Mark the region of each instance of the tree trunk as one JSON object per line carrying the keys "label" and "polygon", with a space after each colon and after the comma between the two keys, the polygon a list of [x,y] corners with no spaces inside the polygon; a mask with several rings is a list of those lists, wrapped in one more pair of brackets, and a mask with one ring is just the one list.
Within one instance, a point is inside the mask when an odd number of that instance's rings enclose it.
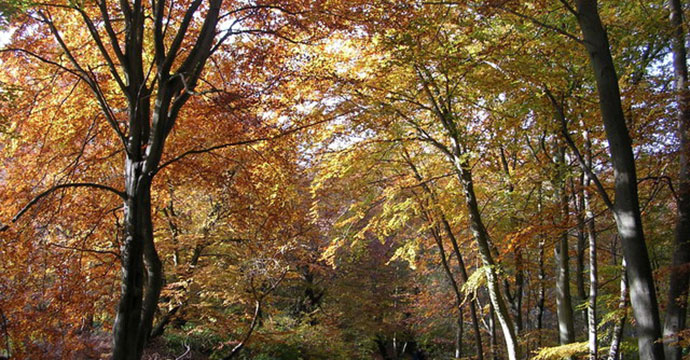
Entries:
{"label": "tree trunk", "polygon": [[[452,230],[450,223],[442,210],[440,210],[439,214],[443,228],[452,245],[455,254],[457,259],[462,282],[466,283],[468,279],[468,275],[465,263],[456,238]],[[476,300],[472,299],[469,304],[475,342],[476,354],[478,360],[483,360],[483,349],[479,321],[476,310]],[[404,155],[407,162],[413,172],[416,179],[422,184],[422,188],[434,203],[438,203],[436,194],[433,189],[426,184],[422,176],[407,152],[405,150]],[[456,291],[458,304],[462,301],[457,284],[455,284],[454,289]],[[455,283],[452,273],[447,276]],[[434,235],[434,229],[432,229],[432,235]],[[451,270],[448,268],[447,273]],[[444,251],[441,246],[441,251]]]}
{"label": "tree trunk", "polygon": [[506,344],[506,349],[510,360],[517,360],[519,357],[519,351],[517,339],[512,321],[506,305],[500,290],[500,284],[496,270],[496,265],[493,259],[489,242],[489,235],[482,221],[476,196],[474,190],[473,181],[469,165],[463,160],[459,151],[459,146],[456,142],[453,146],[455,150],[452,159],[454,165],[465,195],[466,204],[469,213],[470,229],[477,244],[485,273],[489,295],[492,307],[495,311],[496,317],[503,333]]}
{"label": "tree trunk", "polygon": [[622,339],[623,331],[626,320],[626,312],[628,289],[628,282],[626,266],[626,261],[623,259],[622,264],[623,270],[621,275],[620,292],[618,311],[623,313],[623,315],[616,323],[614,327],[609,351],[608,360],[619,360],[620,344]]}
{"label": "tree trunk", "polygon": [[[515,267],[514,271],[515,291],[511,293],[509,280],[504,278],[506,295],[509,301],[511,310],[514,317],[515,334],[519,336],[523,328],[522,313],[522,307],[524,287],[524,272],[523,263],[522,244],[517,243],[513,252]],[[500,160],[506,179],[506,187],[509,193],[513,193],[515,188],[511,180],[510,168],[506,157],[504,147],[500,144],[499,149]],[[509,217],[511,232],[515,227],[516,219],[514,215]],[[511,197],[510,207],[515,207]]]}
{"label": "tree trunk", "polygon": [[495,312],[493,307],[489,305],[489,321],[490,343],[492,360],[499,360],[498,349],[498,344],[496,327]]}
{"label": "tree trunk", "polygon": [[[571,178],[571,186],[573,197],[573,205],[577,219],[577,232],[576,255],[576,272],[575,276],[576,280],[577,296],[583,302],[587,300],[587,294],[585,290],[585,270],[586,236],[586,230],[584,210],[584,197],[583,193],[584,189],[577,189],[575,185],[575,181]],[[583,173],[580,177],[580,185],[584,187],[585,180],[585,176]]]}
{"label": "tree trunk", "polygon": [[145,268],[143,255],[147,236],[152,236],[150,212],[150,191],[148,179],[142,176],[142,162],[127,159],[125,172],[127,200],[125,206],[124,230],[126,234],[121,248],[122,270],[121,298],[117,311],[114,326],[114,338],[113,359],[139,359],[147,334],[140,332],[146,328],[142,324],[143,319],[145,278],[144,273]]}
{"label": "tree trunk", "polygon": [[[585,217],[584,219],[589,248],[589,270],[590,274],[589,291],[589,298],[587,312],[588,342],[589,356],[589,360],[597,360],[598,349],[597,334],[597,318],[596,307],[598,292],[598,275],[595,220],[594,215],[592,210],[591,197],[588,187],[590,186],[591,180],[587,175],[583,173],[584,179],[582,194]],[[582,131],[585,142],[585,148],[586,164],[591,170],[592,164],[591,142],[588,131],[586,129]]]}
{"label": "tree trunk", "polygon": [[[441,214],[445,232],[451,241],[459,265],[461,277],[464,284],[467,280],[468,276],[466,268],[457,240],[454,235],[445,214]],[[476,300],[472,299],[469,304],[469,305],[475,343],[476,355],[478,360],[483,360],[483,350],[481,334],[476,308]]]}
{"label": "tree trunk", "polygon": [[676,345],[679,340],[677,333],[685,329],[687,312],[690,260],[690,101],[688,87],[687,55],[685,45],[685,34],[683,26],[683,10],[681,0],[669,0],[670,20],[673,30],[672,48],[675,79],[676,103],[678,114],[678,136],[680,140],[679,159],[680,163],[677,206],[677,217],[674,238],[674,248],[663,332],[665,356],[667,360],[680,360],[682,348]]}
{"label": "tree trunk", "polygon": [[[538,242],[539,250],[538,260],[539,266],[539,272],[538,277],[539,283],[537,305],[538,311],[537,316],[538,346],[541,347],[542,343],[543,316],[545,307],[545,279],[546,277],[544,265],[545,259],[545,235],[540,234],[539,244]],[[538,211],[540,222],[542,221],[542,185],[539,183],[538,194]]]}
{"label": "tree trunk", "polygon": [[[558,193],[561,209],[561,221],[567,229],[560,234],[560,240],[554,248],[556,264],[557,264],[556,271],[557,276],[556,283],[556,292],[557,312],[559,335],[559,341],[561,345],[573,343],[575,339],[573,313],[571,295],[570,291],[568,241],[569,211],[565,177],[565,171],[559,170],[558,179],[554,182],[558,183]],[[557,160],[557,164],[562,170],[565,166],[565,148],[561,147],[558,151]]]}
{"label": "tree trunk", "polygon": [[463,313],[462,308],[459,307],[459,312],[457,320],[456,334],[455,341],[455,358],[458,359],[462,356],[462,350],[463,328]]}
{"label": "tree trunk", "polygon": [[612,59],[607,35],[599,16],[596,0],[577,0],[578,20],[593,69],[599,96],[599,101],[615,175],[615,194],[614,215],[622,243],[627,266],[628,276],[631,282],[630,296],[637,327],[639,351],[640,358],[650,360],[659,360],[664,358],[662,345],[658,341],[661,337],[661,326],[659,317],[658,306],[649,258],[643,231],[637,189],[637,179],[631,141],[623,114],[617,76]]}
{"label": "tree trunk", "polygon": [[[437,245],[441,259],[442,266],[449,282],[455,294],[456,300],[455,306],[458,312],[457,316],[458,330],[461,334],[462,330],[462,310],[461,306],[462,300],[462,295],[448,263],[446,253],[442,243],[442,239],[438,230],[437,225],[433,224],[433,219],[429,218],[428,212],[427,208],[422,210],[427,214],[427,221],[431,224],[432,228],[431,231]],[[456,346],[455,357],[459,359],[462,349],[461,347],[462,343],[462,339],[456,336]],[[395,340],[394,342],[394,348],[395,346]]]}

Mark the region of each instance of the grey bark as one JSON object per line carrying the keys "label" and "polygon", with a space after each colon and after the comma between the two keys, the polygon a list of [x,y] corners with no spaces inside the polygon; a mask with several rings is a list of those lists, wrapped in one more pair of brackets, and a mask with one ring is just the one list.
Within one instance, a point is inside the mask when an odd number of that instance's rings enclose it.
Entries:
{"label": "grey bark", "polygon": [[[449,222],[442,212],[441,218],[444,229],[452,244],[460,270],[461,278],[464,284],[467,280],[468,276],[465,264],[456,238],[453,233]],[[478,360],[483,360],[483,350],[481,334],[479,325],[479,321],[476,308],[476,301],[473,299],[469,304],[476,350],[476,355]]]}
{"label": "grey bark", "polygon": [[609,351],[608,360],[618,360],[620,351],[620,344],[623,336],[623,331],[626,320],[626,310],[628,298],[628,282],[626,266],[626,261],[622,260],[622,266],[623,270],[621,275],[620,290],[618,309],[623,315],[619,318],[614,327]]}
{"label": "grey bark", "polygon": [[682,356],[682,347],[675,345],[679,340],[677,333],[685,329],[687,313],[690,260],[690,95],[688,84],[687,54],[685,44],[685,33],[683,25],[683,5],[681,0],[669,0],[670,22],[673,28],[672,44],[673,64],[675,76],[675,84],[678,125],[678,138],[680,139],[678,196],[677,203],[677,217],[674,238],[674,248],[672,264],[669,280],[669,286],[663,332],[664,338],[664,352],[667,360],[680,360]]}
{"label": "grey bark", "polygon": [[[574,323],[571,294],[570,289],[568,231],[566,230],[560,234],[560,238],[554,249],[556,264],[556,295],[559,341],[561,345],[573,343],[575,339],[574,328]],[[567,228],[569,221],[569,214],[568,197],[566,189],[565,170],[565,147],[560,147],[556,156],[557,159],[556,164],[559,168],[558,174],[555,182],[558,189],[558,194],[561,210],[561,221]]]}
{"label": "grey bark", "polygon": [[[576,255],[576,273],[575,275],[578,300],[587,301],[587,294],[585,288],[585,266],[586,240],[585,210],[583,189],[576,188],[574,179],[571,178],[571,191],[573,195],[573,205],[577,219],[577,232]],[[584,187],[585,179],[584,172],[580,177],[580,184]]]}
{"label": "grey bark", "polygon": [[[541,331],[543,328],[543,317],[545,306],[545,279],[546,277],[544,264],[545,260],[545,236],[540,233],[539,244],[538,242],[539,250],[538,258],[539,268],[538,277],[539,281],[537,305],[537,330],[539,331],[538,338],[538,346],[541,347],[542,343],[542,336]],[[538,189],[538,203],[537,203],[540,222],[542,221],[542,185],[540,182]]]}
{"label": "grey bark", "polygon": [[[596,308],[598,292],[598,275],[595,220],[590,192],[588,188],[591,184],[591,180],[583,170],[584,180],[582,195],[585,214],[584,219],[589,248],[589,294],[587,311],[588,343],[589,356],[590,360],[597,360],[598,349],[597,334],[597,315]],[[592,159],[591,142],[587,128],[583,129],[583,136],[585,144],[585,161],[588,168],[592,169]]]}
{"label": "grey bark", "polygon": [[[452,245],[459,267],[461,279],[464,284],[468,279],[468,275],[461,251],[460,251],[458,243],[450,224],[443,210],[439,211],[440,220],[444,230]],[[462,301],[462,297],[456,282],[448,264],[445,259],[445,251],[442,246],[442,241],[438,229],[432,228],[432,235],[436,240],[443,258],[444,269],[456,294],[457,304],[459,312],[459,322],[462,322],[462,310],[459,306]],[[473,298],[469,304],[475,343],[476,355],[478,360],[483,360],[483,349],[479,321],[476,310],[476,302]],[[414,176],[420,183],[423,189],[432,202],[437,203],[437,196],[434,190],[427,184],[406,150],[404,150],[404,157],[413,172]],[[426,219],[432,223],[431,215],[425,209],[425,214],[428,214]],[[462,324],[458,324],[459,329]]]}
{"label": "grey bark", "polygon": [[637,177],[631,141],[622,109],[618,79],[611,55],[608,36],[599,16],[596,0],[577,0],[577,17],[596,80],[599,97],[599,102],[615,175],[615,202],[613,208],[614,216],[622,242],[630,284],[630,298],[637,326],[639,356],[644,359],[655,360],[665,359],[662,346],[658,341],[661,337],[661,326],[658,309],[658,305],[647,248],[643,232],[637,188]]}
{"label": "grey bark", "polygon": [[459,312],[456,325],[455,349],[455,358],[459,359],[462,355],[462,350],[463,328],[463,315],[462,308],[459,308]]}
{"label": "grey bark", "polygon": [[[515,290],[511,292],[509,279],[504,279],[505,289],[506,293],[514,319],[515,332],[518,336],[523,329],[522,308],[524,285],[525,281],[524,276],[522,244],[516,244],[513,254],[515,266],[514,273]],[[499,149],[500,160],[506,179],[506,185],[508,192],[512,194],[514,191],[514,186],[511,180],[510,168],[506,157],[504,147],[500,144]],[[510,216],[511,229],[515,227],[516,220],[515,216]],[[511,200],[510,206],[514,206]]]}
{"label": "grey bark", "polygon": [[[451,145],[447,147],[432,139],[427,139],[446,155],[452,165],[464,192],[466,206],[469,216],[469,227],[475,241],[478,245],[478,249],[487,281],[487,287],[491,304],[501,328],[506,345],[509,360],[518,360],[520,351],[514,326],[502,293],[500,281],[497,272],[497,267],[492,254],[489,234],[482,220],[475,192],[471,170],[464,150],[461,143],[461,136],[451,109],[446,101],[440,101],[429,88],[429,84],[435,84],[433,77],[426,68],[415,67],[418,77],[423,83],[423,87],[429,101],[433,104],[434,112],[447,134]],[[423,135],[428,138],[428,134],[422,131]]]}

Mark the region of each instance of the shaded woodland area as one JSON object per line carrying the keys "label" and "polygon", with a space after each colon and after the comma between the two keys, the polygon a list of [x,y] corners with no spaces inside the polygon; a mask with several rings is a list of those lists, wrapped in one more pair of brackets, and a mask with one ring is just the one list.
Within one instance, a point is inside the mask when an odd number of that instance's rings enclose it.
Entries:
{"label": "shaded woodland area", "polygon": [[680,0],[460,0],[456,1],[330,0],[0,0],[0,359],[382,359],[533,359],[690,360],[687,312],[690,271],[690,100],[687,59],[688,4]]}

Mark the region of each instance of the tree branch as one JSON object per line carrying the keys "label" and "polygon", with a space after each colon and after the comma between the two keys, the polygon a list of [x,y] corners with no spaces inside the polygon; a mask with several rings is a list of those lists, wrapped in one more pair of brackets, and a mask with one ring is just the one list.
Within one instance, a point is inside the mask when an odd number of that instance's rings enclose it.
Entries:
{"label": "tree branch", "polygon": [[[11,219],[11,223],[16,223],[20,217],[24,215],[31,207],[35,205],[43,198],[58,190],[66,188],[87,187],[108,191],[117,195],[122,199],[126,201],[126,194],[123,192],[109,186],[95,183],[70,183],[66,184],[62,184],[54,186],[42,192],[31,200]],[[0,227],[0,232],[8,230],[10,225],[3,223]]]}
{"label": "tree branch", "polygon": [[575,35],[555,26],[547,24],[531,16],[517,12],[517,11],[500,7],[500,9],[516,16],[527,20],[541,27],[551,30],[555,31],[575,41],[579,44],[584,44],[584,40],[581,39]]}
{"label": "tree branch", "polygon": [[273,136],[268,136],[226,143],[213,146],[206,148],[189,150],[161,164],[154,172],[154,174],[158,173],[162,169],[191,155],[207,153],[218,150],[230,147],[252,144],[260,142],[275,140],[300,131],[335,119],[338,116],[335,116],[312,123],[296,127],[282,132]]}
{"label": "tree branch", "polygon": [[554,107],[561,125],[562,134],[567,144],[576,157],[580,166],[588,178],[593,181],[598,192],[605,204],[609,209],[613,210],[613,203],[598,177],[586,163],[583,157],[569,133],[563,107],[555,98],[548,88],[544,88],[545,93]]}

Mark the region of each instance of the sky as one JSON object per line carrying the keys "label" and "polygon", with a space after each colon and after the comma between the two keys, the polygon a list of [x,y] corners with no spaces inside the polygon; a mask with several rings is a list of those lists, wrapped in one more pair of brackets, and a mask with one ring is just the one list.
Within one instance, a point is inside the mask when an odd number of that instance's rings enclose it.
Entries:
{"label": "sky", "polygon": [[0,31],[0,47],[4,47],[9,41],[11,35],[13,31],[11,30],[4,30]]}

